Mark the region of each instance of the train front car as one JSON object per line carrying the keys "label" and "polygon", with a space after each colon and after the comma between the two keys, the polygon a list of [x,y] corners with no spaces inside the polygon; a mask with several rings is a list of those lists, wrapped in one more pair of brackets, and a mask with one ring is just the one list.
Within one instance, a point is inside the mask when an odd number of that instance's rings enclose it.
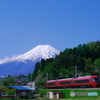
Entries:
{"label": "train front car", "polygon": [[85,88],[90,87],[99,87],[99,77],[97,76],[84,76],[86,77],[82,77],[74,78],[73,81],[73,87],[80,87],[78,88],[83,87],[87,87]]}
{"label": "train front car", "polygon": [[73,78],[68,78],[66,79],[59,79],[57,82],[58,89],[59,88],[71,88],[72,86],[72,82]]}
{"label": "train front car", "polygon": [[49,89],[53,89],[57,88],[57,81],[55,80],[49,80],[51,81],[47,81],[46,84],[46,88]]}
{"label": "train front car", "polygon": [[91,76],[91,82],[93,87],[100,87],[100,78],[97,76]]}

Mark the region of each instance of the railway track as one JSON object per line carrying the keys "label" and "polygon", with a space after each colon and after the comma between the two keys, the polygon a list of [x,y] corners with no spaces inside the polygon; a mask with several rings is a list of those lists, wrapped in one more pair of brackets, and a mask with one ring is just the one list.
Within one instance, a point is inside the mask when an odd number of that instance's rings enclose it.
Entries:
{"label": "railway track", "polygon": [[59,89],[43,89],[46,90],[100,90],[100,87],[96,88],[71,88]]}
{"label": "railway track", "polygon": [[70,90],[100,90],[100,86],[99,88],[70,88]]}

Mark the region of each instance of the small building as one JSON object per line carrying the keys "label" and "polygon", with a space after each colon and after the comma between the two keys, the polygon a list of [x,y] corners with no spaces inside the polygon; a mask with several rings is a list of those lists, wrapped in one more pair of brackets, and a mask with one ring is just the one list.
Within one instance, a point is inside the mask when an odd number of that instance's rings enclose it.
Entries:
{"label": "small building", "polygon": [[63,93],[60,92],[62,91],[48,91],[47,94],[47,98],[51,99],[55,99],[64,98],[65,96],[65,94]]}
{"label": "small building", "polygon": [[34,96],[33,94],[36,93],[37,89],[36,87],[32,88],[21,86],[8,86],[11,88],[16,90],[16,98],[30,99],[35,97]]}

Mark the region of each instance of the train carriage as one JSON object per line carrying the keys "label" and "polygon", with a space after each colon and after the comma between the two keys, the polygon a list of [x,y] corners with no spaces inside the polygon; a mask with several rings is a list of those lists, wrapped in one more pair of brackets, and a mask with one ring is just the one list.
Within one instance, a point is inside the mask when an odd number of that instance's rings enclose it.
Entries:
{"label": "train carriage", "polygon": [[99,79],[98,76],[84,76],[86,77],[82,77],[74,78],[73,81],[73,86],[76,87],[99,87],[99,80],[98,82],[94,79]]}
{"label": "train carriage", "polygon": [[49,88],[57,88],[57,81],[55,80],[51,80],[46,82],[46,87]]}
{"label": "train carriage", "polygon": [[57,86],[60,88],[68,88],[72,87],[72,82],[73,78],[68,78],[66,79],[59,79],[57,82]]}
{"label": "train carriage", "polygon": [[55,80],[51,80],[46,82],[46,88],[66,88],[75,87],[73,88],[78,87],[76,88],[80,87],[78,88],[85,87],[95,87],[93,88],[98,87],[100,87],[100,83],[99,78],[98,76],[92,76],[94,75],[90,76],[86,76],[74,78],[70,78]]}

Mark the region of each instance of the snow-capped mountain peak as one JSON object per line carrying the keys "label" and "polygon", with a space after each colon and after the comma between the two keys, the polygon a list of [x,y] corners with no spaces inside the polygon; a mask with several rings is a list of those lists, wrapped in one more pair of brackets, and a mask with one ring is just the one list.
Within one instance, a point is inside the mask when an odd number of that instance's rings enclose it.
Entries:
{"label": "snow-capped mountain peak", "polygon": [[60,51],[58,51],[58,50],[54,48],[49,45],[39,45],[37,46],[31,50],[21,55],[15,56],[11,57],[13,58],[8,58],[8,57],[2,60],[0,60],[0,76],[15,75],[19,75],[21,74],[28,75],[28,73],[32,73],[33,72],[35,68],[35,64],[40,61],[42,60],[40,59],[46,59],[53,58],[57,55],[59,55]]}
{"label": "snow-capped mountain peak", "polygon": [[57,55],[59,55],[60,51],[59,51],[51,46],[49,45],[39,45],[29,51],[21,55],[15,56],[14,56],[11,58],[8,57],[3,59],[4,60],[0,60],[0,64],[13,61],[15,60],[20,61],[31,60],[40,59],[44,59],[53,58]]}
{"label": "snow-capped mountain peak", "polygon": [[18,55],[20,56],[16,57],[16,60],[27,60],[32,59],[33,60],[41,57],[42,59],[53,58],[56,56],[54,55],[59,55],[60,52],[49,45],[39,45],[37,46],[31,50],[27,52],[22,55]]}

